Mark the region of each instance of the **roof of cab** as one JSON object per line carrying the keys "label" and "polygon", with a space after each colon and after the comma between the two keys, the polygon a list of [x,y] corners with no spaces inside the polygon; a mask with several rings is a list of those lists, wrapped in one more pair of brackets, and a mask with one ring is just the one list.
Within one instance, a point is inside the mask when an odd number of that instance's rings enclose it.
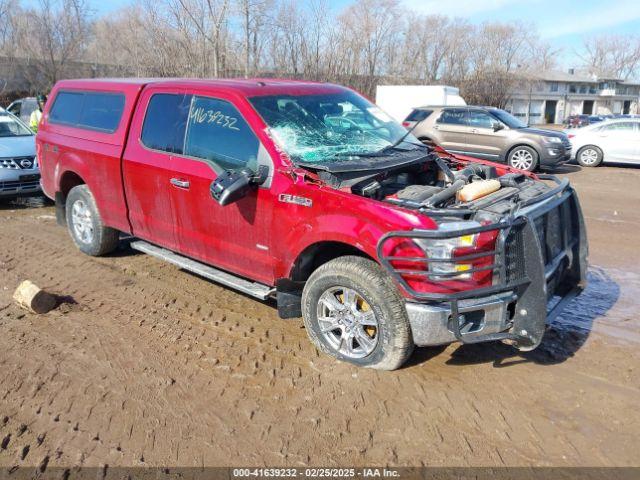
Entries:
{"label": "roof of cab", "polygon": [[111,91],[118,90],[122,91],[139,90],[146,86],[174,86],[178,88],[208,88],[241,94],[248,97],[253,96],[284,94],[302,95],[307,94],[336,92],[346,90],[346,88],[338,85],[326,83],[285,79],[260,78],[248,79],[188,79],[166,78],[103,78],[101,79],[87,79],[65,80],[58,82],[57,87],[62,88],[107,90]]}

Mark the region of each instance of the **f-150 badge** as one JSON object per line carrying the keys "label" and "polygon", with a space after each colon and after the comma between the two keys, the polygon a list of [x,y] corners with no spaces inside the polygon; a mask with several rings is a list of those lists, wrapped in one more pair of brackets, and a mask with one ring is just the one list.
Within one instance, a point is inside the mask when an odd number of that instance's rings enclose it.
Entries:
{"label": "f-150 badge", "polygon": [[285,203],[289,203],[309,207],[311,207],[313,203],[311,199],[304,197],[287,194],[279,194],[279,201]]}

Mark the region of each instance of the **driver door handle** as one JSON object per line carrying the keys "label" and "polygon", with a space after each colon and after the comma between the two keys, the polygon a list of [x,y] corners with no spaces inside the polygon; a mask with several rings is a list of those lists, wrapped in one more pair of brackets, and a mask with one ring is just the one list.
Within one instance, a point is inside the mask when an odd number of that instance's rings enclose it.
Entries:
{"label": "driver door handle", "polygon": [[189,189],[190,185],[190,182],[185,180],[181,180],[177,178],[171,178],[170,181],[171,184],[179,188],[185,189]]}

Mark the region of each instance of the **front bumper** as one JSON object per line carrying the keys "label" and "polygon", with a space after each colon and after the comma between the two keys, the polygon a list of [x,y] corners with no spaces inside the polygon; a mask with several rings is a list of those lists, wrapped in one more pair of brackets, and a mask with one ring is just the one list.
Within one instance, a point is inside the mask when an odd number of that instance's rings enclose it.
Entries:
{"label": "front bumper", "polygon": [[40,173],[38,169],[22,170],[10,170],[0,169],[0,198],[11,198],[27,196],[32,196],[40,194],[42,190],[40,183]]}
{"label": "front bumper", "polygon": [[[474,343],[496,340],[509,340],[522,350],[532,350],[540,344],[548,322],[558,315],[570,300],[580,293],[586,284],[587,257],[588,249],[584,222],[577,197],[566,181],[558,182],[558,186],[542,199],[523,206],[517,214],[497,224],[453,232],[446,232],[447,236],[458,236],[498,228],[500,233],[495,249],[494,282],[492,286],[450,294],[431,294],[413,291],[401,275],[407,270],[396,271],[391,263],[393,259],[382,255],[382,246],[392,237],[419,238],[433,238],[444,234],[434,231],[392,232],[381,239],[378,248],[380,261],[414,300],[407,302],[407,310],[415,343],[420,346],[446,344],[455,341]],[[425,274],[424,269],[412,272]],[[540,177],[557,180],[549,176]]]}
{"label": "front bumper", "polygon": [[[458,313],[461,318],[461,330],[466,341],[486,335],[500,333],[509,329],[511,318],[510,311],[513,311],[513,307],[517,298],[512,292],[505,295],[496,295],[479,299],[461,300],[458,305]],[[431,346],[447,344],[457,341],[455,334],[449,327],[452,316],[452,311],[450,303],[443,302],[430,304],[407,302],[406,306],[414,342],[418,346]]]}
{"label": "front bumper", "polygon": [[563,145],[559,146],[550,146],[546,145],[542,150],[540,157],[540,165],[545,166],[558,166],[568,162],[571,158],[571,147]]}

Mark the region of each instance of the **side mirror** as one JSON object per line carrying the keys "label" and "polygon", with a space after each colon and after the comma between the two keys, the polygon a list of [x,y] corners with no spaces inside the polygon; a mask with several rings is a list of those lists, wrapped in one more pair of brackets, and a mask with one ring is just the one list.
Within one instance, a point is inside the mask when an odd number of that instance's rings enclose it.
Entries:
{"label": "side mirror", "polygon": [[502,123],[498,122],[494,122],[492,127],[494,132],[500,131],[500,130],[504,129],[504,125]]}
{"label": "side mirror", "polygon": [[230,170],[226,170],[213,181],[210,188],[211,195],[221,206],[225,206],[235,202],[246,196],[253,186],[260,185],[266,181],[268,174],[268,167],[264,165],[260,165],[257,174],[247,168],[238,171]]}

